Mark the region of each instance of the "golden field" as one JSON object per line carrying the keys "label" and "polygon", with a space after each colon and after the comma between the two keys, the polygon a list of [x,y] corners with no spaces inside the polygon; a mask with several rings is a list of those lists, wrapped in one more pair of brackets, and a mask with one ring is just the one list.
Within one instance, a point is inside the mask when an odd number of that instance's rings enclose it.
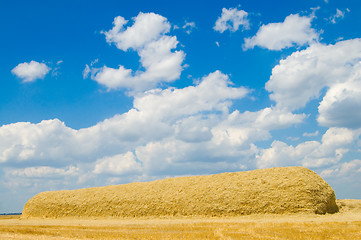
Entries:
{"label": "golden field", "polygon": [[361,239],[361,200],[336,200],[340,209],[339,213],[322,215],[312,214],[291,214],[283,215],[261,214],[233,217],[196,217],[142,218],[88,218],[34,219],[20,219],[20,216],[0,216],[0,239]]}
{"label": "golden field", "polygon": [[361,239],[361,200],[335,200],[335,192],[321,177],[309,169],[301,167],[286,167],[210,175],[172,178],[142,183],[134,183],[112,186],[38,193],[25,204],[22,216],[0,216],[0,239],[197,239]]}

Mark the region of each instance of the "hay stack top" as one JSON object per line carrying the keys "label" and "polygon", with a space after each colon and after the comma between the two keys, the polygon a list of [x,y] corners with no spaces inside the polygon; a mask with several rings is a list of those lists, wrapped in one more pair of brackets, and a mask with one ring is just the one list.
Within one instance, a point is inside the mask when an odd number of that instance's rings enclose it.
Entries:
{"label": "hay stack top", "polygon": [[304,212],[321,214],[338,212],[335,200],[335,194],[332,188],[316,173],[304,167],[286,167],[282,168],[261,169],[252,171],[217,174],[213,175],[172,178],[150,182],[138,182],[121,185],[73,190],[68,190],[48,192],[43,192],[30,199],[26,204],[23,211],[22,218],[39,217],[47,218],[70,217],[125,217],[166,216],[232,216],[248,214],[273,213],[279,214]]}

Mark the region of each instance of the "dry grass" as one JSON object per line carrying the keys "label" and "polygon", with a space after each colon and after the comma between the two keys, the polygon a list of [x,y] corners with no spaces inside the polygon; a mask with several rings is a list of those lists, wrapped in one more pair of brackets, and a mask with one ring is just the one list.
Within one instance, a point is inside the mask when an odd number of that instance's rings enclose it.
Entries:
{"label": "dry grass", "polygon": [[360,200],[350,199],[344,199],[342,200],[338,200],[336,201],[339,208],[341,212],[361,212],[361,202]]}
{"label": "dry grass", "polygon": [[40,217],[50,218],[73,217],[143,217],[150,216],[154,217],[171,216],[196,216],[200,217],[219,216],[235,216],[265,213],[275,213],[279,214],[290,213],[316,213],[323,214],[327,212],[333,213],[338,211],[333,190],[323,179],[314,172],[306,168],[300,167],[287,167],[283,168],[261,169],[252,171],[218,174],[214,175],[173,178],[143,183],[133,183],[115,186],[92,188],[68,191],[43,192],[35,196],[26,203],[23,213],[23,218]]}
{"label": "dry grass", "polygon": [[231,239],[273,239],[277,240],[282,239],[361,239],[361,200],[353,200],[352,204],[357,207],[349,208],[347,204],[349,200],[345,201],[342,200],[337,202],[345,204],[341,213],[321,215],[307,214],[273,215],[252,215],[236,217],[212,218],[147,218],[119,219],[76,219],[72,218],[64,219],[15,219],[0,219],[0,239],[110,239]]}
{"label": "dry grass", "polygon": [[[336,204],[334,191],[324,180],[315,173],[305,168],[293,167],[257,170],[249,172],[220,174],[216,175],[167,179],[146,183],[136,183],[114,186],[67,191],[49,192],[39,194],[27,202],[22,217],[14,216],[0,217],[0,239],[158,239],[323,239],[361,239],[361,200],[338,200]],[[336,212],[340,209],[339,213],[319,215],[314,213]]]}
{"label": "dry grass", "polygon": [[20,219],[21,215],[0,215],[0,220],[11,219]]}

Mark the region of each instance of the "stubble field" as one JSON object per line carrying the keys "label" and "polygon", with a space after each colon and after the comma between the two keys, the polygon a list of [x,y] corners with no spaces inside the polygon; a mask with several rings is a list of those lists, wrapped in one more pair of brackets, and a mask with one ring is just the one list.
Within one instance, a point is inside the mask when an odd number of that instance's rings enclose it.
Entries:
{"label": "stubble field", "polygon": [[322,215],[308,214],[268,215],[263,214],[234,217],[212,218],[157,218],[101,219],[77,219],[73,218],[53,219],[22,219],[18,216],[0,216],[0,239],[361,239],[361,200],[338,200],[338,204],[341,208],[339,213]]}

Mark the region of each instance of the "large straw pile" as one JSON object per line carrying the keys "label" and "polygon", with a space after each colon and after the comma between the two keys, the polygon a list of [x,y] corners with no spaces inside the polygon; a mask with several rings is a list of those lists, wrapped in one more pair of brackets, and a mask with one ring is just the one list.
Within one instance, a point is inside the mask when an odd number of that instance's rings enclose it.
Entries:
{"label": "large straw pile", "polygon": [[245,172],[225,173],[213,175],[172,178],[150,182],[139,182],[121,185],[74,190],[57,191],[40,193],[26,203],[23,213],[23,218],[36,217],[50,218],[67,217],[114,217],[177,216],[230,216],[250,214],[271,213],[281,214],[303,212],[321,214],[338,212],[338,208],[335,201],[335,194],[332,188],[319,176],[315,172],[303,167],[287,167],[279,168],[263,169]]}

